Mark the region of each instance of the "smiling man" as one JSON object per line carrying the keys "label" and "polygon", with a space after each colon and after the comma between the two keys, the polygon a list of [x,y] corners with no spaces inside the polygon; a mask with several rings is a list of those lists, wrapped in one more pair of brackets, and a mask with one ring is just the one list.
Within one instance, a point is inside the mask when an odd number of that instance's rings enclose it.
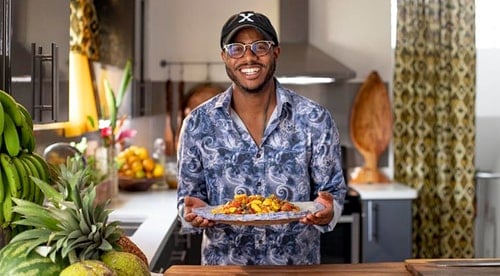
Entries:
{"label": "smiling man", "polygon": [[[178,156],[178,209],[184,232],[203,231],[202,252],[202,264],[213,265],[299,265],[320,263],[320,233],[333,230],[341,214],[346,190],[341,165],[339,134],[331,114],[322,106],[282,86],[274,76],[280,50],[277,34],[269,19],[263,14],[247,11],[232,15],[223,26],[220,40],[221,56],[232,84],[227,90],[198,106],[185,118],[181,132]],[[325,207],[314,213],[310,213],[296,221],[282,224],[256,225],[239,225],[218,223],[196,214],[194,208],[220,205],[232,200],[235,194],[260,195],[266,197],[274,194],[281,199],[293,202],[315,201]]]}

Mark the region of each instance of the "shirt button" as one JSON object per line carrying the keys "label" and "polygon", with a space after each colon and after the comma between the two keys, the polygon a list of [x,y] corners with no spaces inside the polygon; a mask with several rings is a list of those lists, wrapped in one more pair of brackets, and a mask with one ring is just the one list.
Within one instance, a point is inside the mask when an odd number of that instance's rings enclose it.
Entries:
{"label": "shirt button", "polygon": [[260,158],[261,157],[261,153],[259,151],[256,155],[256,158]]}
{"label": "shirt button", "polygon": [[257,182],[256,186],[257,185],[259,188],[261,186],[261,182]]}

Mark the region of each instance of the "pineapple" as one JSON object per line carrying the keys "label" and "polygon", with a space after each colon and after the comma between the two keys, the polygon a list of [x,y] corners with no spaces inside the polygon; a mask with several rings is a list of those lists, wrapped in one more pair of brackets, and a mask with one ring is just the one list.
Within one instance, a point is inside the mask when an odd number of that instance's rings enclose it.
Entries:
{"label": "pineapple", "polygon": [[[89,167],[82,168],[81,163],[72,161],[68,159],[66,163],[59,166],[58,176],[55,180],[55,188],[48,183],[36,178],[32,178],[43,192],[48,202],[45,206],[19,199],[13,199],[16,204],[14,211],[22,215],[22,219],[15,224],[34,227],[15,236],[12,241],[31,241],[33,245],[30,249],[42,246],[47,246],[47,256],[54,262],[59,258],[66,260],[71,264],[85,260],[99,260],[101,256],[110,251],[134,251],[143,255],[137,255],[148,265],[147,260],[141,250],[125,237],[122,230],[119,226],[119,222],[108,222],[108,216],[111,210],[107,208],[109,200],[102,204],[95,204],[96,188],[90,180],[91,174]],[[128,248],[122,245],[125,238]]]}

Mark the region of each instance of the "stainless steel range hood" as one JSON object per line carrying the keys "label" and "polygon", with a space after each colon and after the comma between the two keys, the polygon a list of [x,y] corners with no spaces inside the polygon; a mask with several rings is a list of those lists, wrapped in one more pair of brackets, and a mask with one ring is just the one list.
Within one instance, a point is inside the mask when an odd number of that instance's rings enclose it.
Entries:
{"label": "stainless steel range hood", "polygon": [[297,80],[311,83],[315,83],[339,81],[351,79],[355,77],[355,72],[332,57],[309,43],[308,31],[309,21],[309,0],[280,0],[280,38],[281,52],[277,66],[276,75],[282,83],[288,83],[301,84]]}

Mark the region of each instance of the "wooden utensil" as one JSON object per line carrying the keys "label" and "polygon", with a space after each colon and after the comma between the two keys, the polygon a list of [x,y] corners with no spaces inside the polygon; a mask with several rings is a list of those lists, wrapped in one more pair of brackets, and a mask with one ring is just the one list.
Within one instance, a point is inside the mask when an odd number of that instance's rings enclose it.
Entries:
{"label": "wooden utensil", "polygon": [[169,77],[166,82],[166,101],[165,132],[164,134],[165,138],[165,156],[175,156],[175,145],[173,128],[172,123],[172,107],[173,101],[172,92],[173,94],[172,87],[173,85],[169,75]]}
{"label": "wooden utensil", "polygon": [[174,142],[175,148],[177,148],[180,131],[180,129],[184,115],[183,107],[184,103],[184,89],[185,85],[181,72],[181,79],[178,85],[178,103],[176,113],[176,130],[174,138]]}
{"label": "wooden utensil", "polygon": [[355,146],[364,158],[364,163],[363,167],[357,167],[351,176],[350,183],[387,183],[391,181],[378,169],[378,161],[381,155],[387,148],[392,136],[392,112],[390,99],[385,85],[376,71],[372,71],[358,91],[353,104],[350,121],[350,136]]}

